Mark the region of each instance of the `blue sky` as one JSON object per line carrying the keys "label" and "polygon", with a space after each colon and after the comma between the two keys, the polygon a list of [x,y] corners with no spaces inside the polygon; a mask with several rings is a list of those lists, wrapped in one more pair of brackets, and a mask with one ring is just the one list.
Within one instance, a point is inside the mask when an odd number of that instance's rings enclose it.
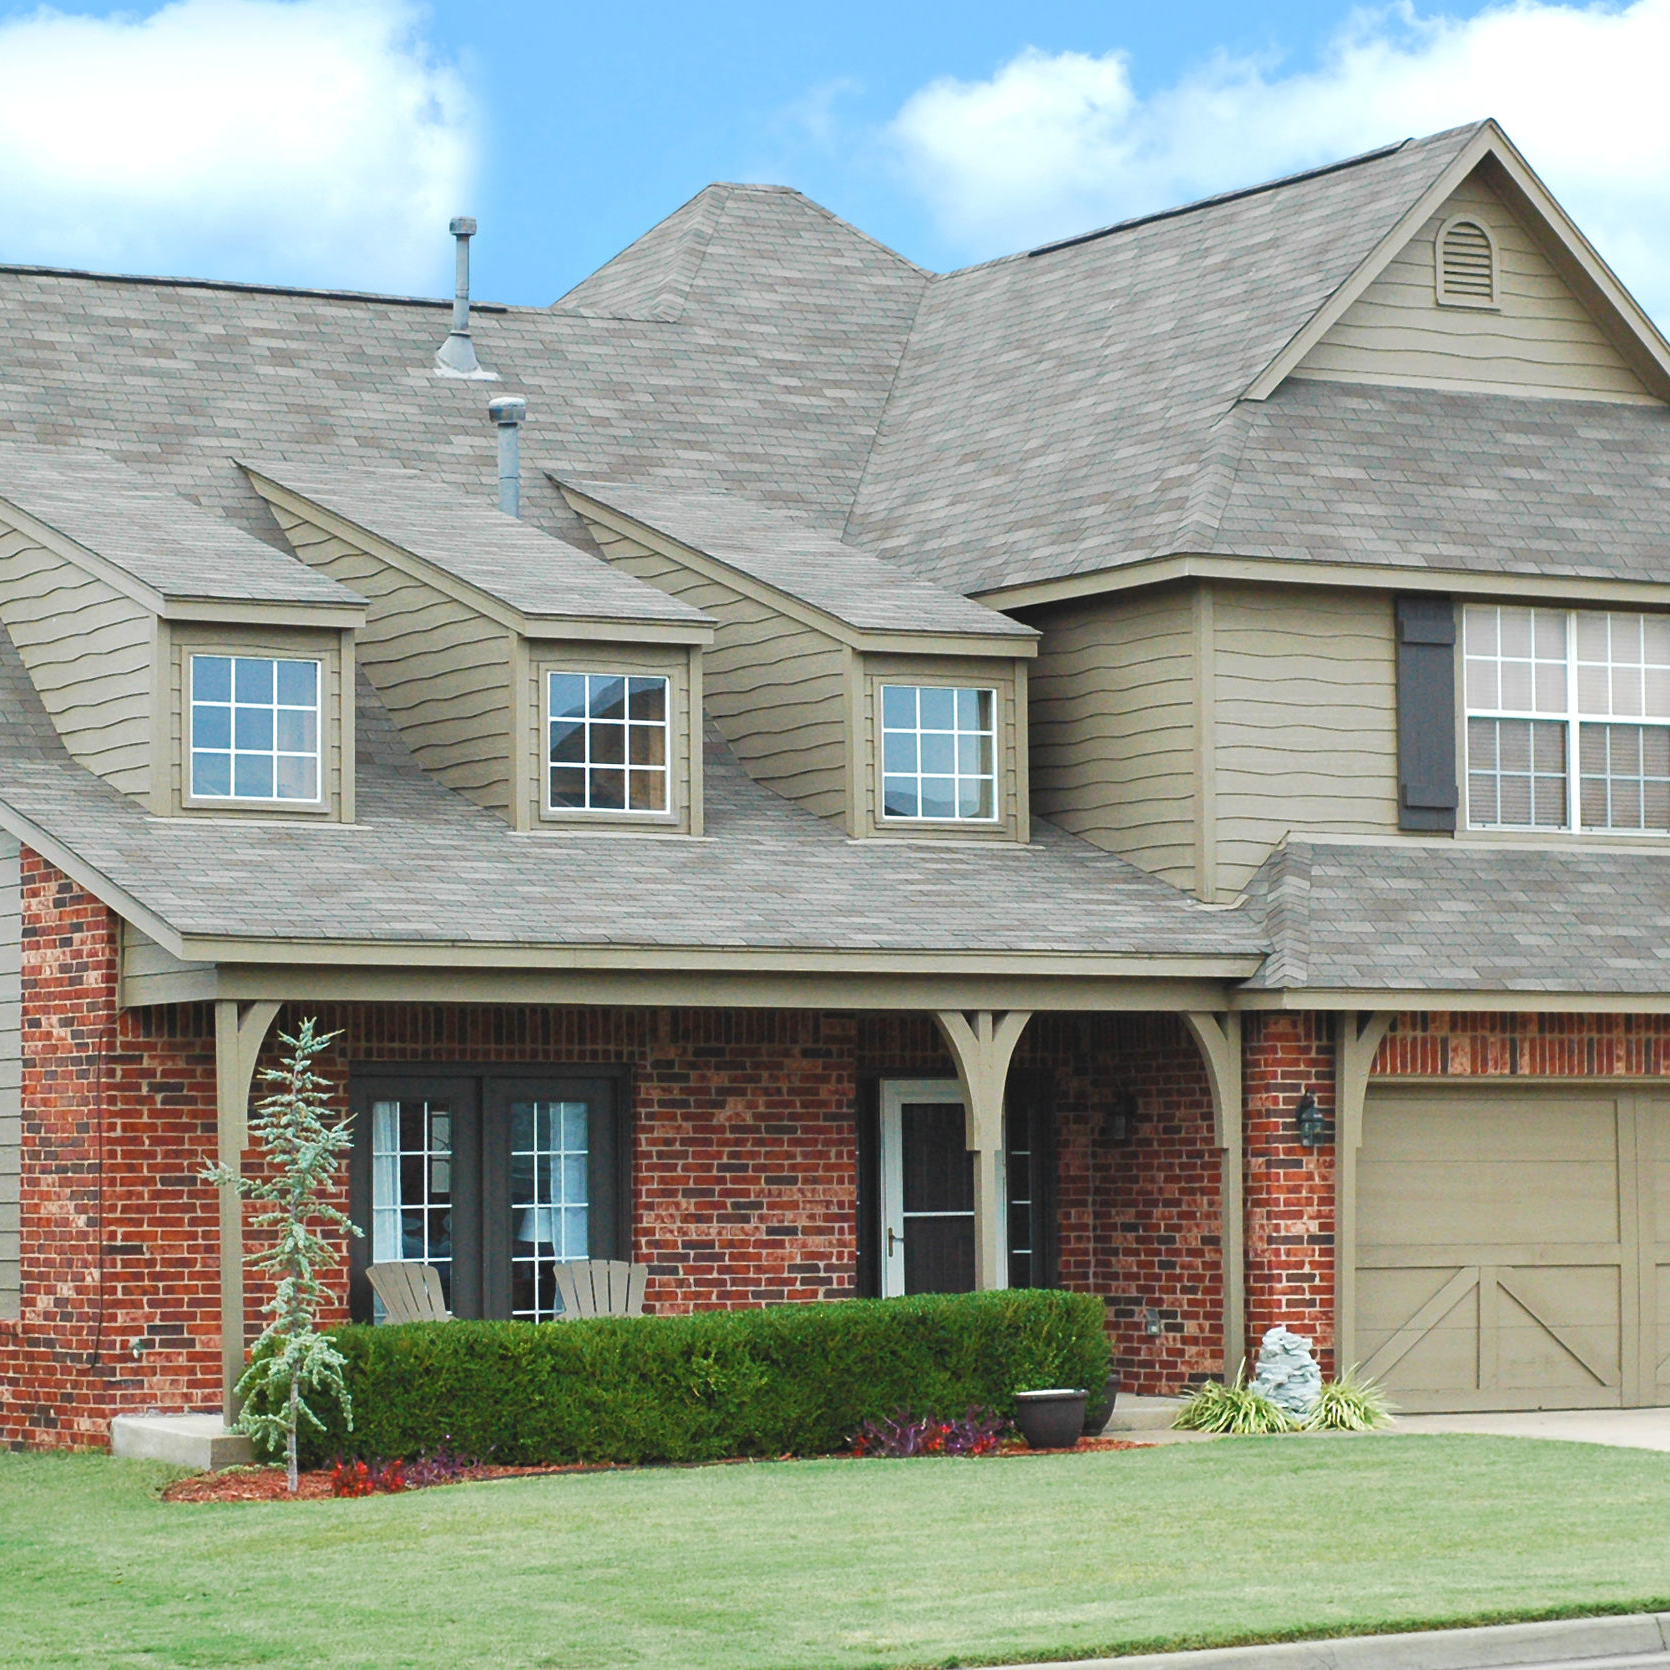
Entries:
{"label": "blue sky", "polygon": [[448,287],[447,215],[475,213],[477,295],[545,304],[712,179],[772,180],[796,186],[924,265],[940,269],[1486,114],[1497,115],[1647,305],[1670,315],[1670,135],[1655,67],[1670,60],[1670,0],[1582,7],[1523,0],[1510,5],[1185,4],[938,3],[566,5],[390,0],[172,0],[167,4],[26,6],[0,0],[0,51],[11,91],[0,111],[0,260],[437,293]]}

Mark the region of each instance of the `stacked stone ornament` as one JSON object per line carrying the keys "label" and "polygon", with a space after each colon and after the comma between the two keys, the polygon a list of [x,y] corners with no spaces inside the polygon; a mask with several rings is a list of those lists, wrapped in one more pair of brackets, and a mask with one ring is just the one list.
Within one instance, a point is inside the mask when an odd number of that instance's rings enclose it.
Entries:
{"label": "stacked stone ornament", "polygon": [[1252,1387],[1263,1394],[1297,1422],[1302,1422],[1310,1416],[1320,1398],[1322,1379],[1320,1368],[1312,1354],[1311,1341],[1281,1326],[1275,1326],[1266,1331],[1260,1347]]}

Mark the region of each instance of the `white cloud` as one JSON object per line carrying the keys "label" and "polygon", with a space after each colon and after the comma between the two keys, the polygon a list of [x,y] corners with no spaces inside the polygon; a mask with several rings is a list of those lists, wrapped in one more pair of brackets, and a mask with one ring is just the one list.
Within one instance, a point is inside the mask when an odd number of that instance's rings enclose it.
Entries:
{"label": "white cloud", "polygon": [[426,49],[408,0],[174,0],[147,15],[73,16],[46,9],[0,23],[0,61],[7,71],[0,106],[0,260],[396,290],[434,287],[450,264],[446,219],[462,210],[472,171],[469,110],[460,78]]}
{"label": "white cloud", "polygon": [[984,82],[934,81],[911,96],[892,122],[891,134],[907,178],[931,206],[945,238],[967,256],[983,257],[1338,158],[1397,139],[1494,115],[1643,302],[1670,317],[1670,122],[1665,119],[1664,66],[1670,62],[1670,0],[1579,7],[1522,0],[1463,20],[1421,15],[1409,4],[1359,13],[1327,46],[1314,70],[1284,74],[1271,62],[1217,57],[1148,97],[1134,92],[1127,55],[1023,52]]}

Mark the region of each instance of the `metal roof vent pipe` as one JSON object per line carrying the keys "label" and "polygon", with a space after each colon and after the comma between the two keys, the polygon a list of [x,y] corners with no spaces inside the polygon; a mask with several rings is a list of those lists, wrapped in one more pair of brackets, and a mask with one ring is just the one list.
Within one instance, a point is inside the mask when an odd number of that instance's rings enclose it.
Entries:
{"label": "metal roof vent pipe", "polygon": [[435,354],[435,370],[438,375],[483,380],[496,380],[496,374],[482,368],[478,360],[469,328],[470,305],[469,282],[469,240],[477,232],[477,222],[473,217],[461,216],[452,219],[448,228],[456,240],[455,293],[451,331]]}
{"label": "metal roof vent pipe", "polygon": [[488,403],[488,413],[498,428],[498,499],[500,511],[514,517],[520,516],[520,452],[519,443],[520,427],[526,415],[527,403],[523,397],[501,396]]}

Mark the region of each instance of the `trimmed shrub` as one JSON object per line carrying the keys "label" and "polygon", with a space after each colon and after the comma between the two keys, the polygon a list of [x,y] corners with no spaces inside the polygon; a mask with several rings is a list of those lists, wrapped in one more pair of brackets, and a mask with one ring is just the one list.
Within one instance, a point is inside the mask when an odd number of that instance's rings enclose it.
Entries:
{"label": "trimmed shrub", "polygon": [[442,1449],[498,1464],[682,1462],[837,1451],[863,1424],[901,1408],[950,1419],[977,1405],[1012,1418],[1016,1391],[1062,1385],[1101,1386],[1109,1368],[1101,1299],[1094,1296],[1044,1290],[811,1303],[673,1317],[600,1318],[548,1324],[461,1321],[336,1329],[332,1338],[344,1357],[355,1420],[351,1432],[341,1418],[305,1438],[308,1465],[330,1458],[416,1458]]}

